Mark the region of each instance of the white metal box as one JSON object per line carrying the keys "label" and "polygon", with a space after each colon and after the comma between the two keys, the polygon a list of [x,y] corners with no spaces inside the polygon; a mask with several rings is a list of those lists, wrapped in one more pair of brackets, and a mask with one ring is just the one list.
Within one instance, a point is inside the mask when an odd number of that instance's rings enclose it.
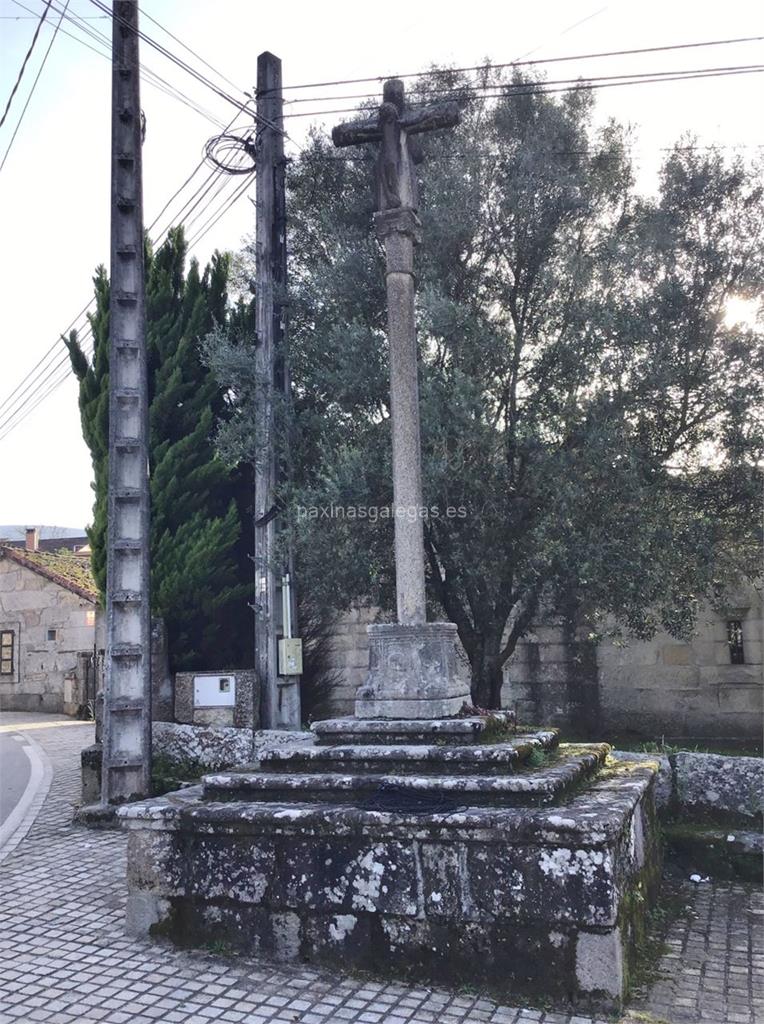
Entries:
{"label": "white metal box", "polygon": [[283,676],[288,675],[302,675],[302,640],[298,638],[285,638],[278,641],[278,659],[279,663],[278,670],[279,674]]}
{"label": "white metal box", "polygon": [[235,700],[236,679],[234,675],[194,675],[194,707],[221,707],[234,706]]}

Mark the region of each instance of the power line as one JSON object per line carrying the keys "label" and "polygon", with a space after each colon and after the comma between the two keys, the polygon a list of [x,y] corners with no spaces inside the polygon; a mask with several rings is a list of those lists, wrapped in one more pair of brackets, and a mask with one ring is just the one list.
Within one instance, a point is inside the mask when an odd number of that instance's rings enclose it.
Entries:
{"label": "power line", "polygon": [[[205,75],[193,68],[181,58],[139,29],[136,34],[139,38],[180,68],[190,74],[193,78],[213,91],[216,95],[237,107],[241,111],[246,111],[254,116],[253,112],[247,106],[250,100],[243,104],[210,81]],[[91,3],[99,9],[109,14],[121,24],[128,25],[126,21],[115,14],[100,0],[90,0]],[[246,96],[245,90],[239,90],[242,94]]]}
{"label": "power line", "polygon": [[[69,378],[70,372],[68,368],[57,379],[53,381],[43,393],[36,396],[36,400],[29,406],[22,411],[20,416],[8,425],[0,434],[0,442],[7,436],[37,408],[51,394],[63,383]],[[88,350],[83,350],[83,354],[87,357],[92,356],[93,351],[92,347]]]}
{"label": "power line", "polygon": [[[23,389],[29,380],[42,365],[59,351],[60,339],[57,339],[16,387],[0,404],[0,416],[8,410],[8,404],[17,405],[19,400],[12,401],[19,391]],[[205,161],[203,157],[182,184],[167,201],[147,229],[149,233],[153,230],[168,209],[179,195],[190,183],[196,175],[205,165]],[[175,214],[170,220],[167,227],[160,233],[165,234],[173,222],[182,217],[192,202],[197,199],[197,205],[203,198],[200,193],[210,181],[217,176],[217,171],[212,171],[197,190]],[[66,334],[78,325],[96,300],[92,298],[62,333]],[[225,131],[232,128],[240,115],[237,113],[225,127]],[[193,211],[189,209],[188,216]]]}
{"label": "power line", "polygon": [[[70,370],[65,367],[69,360],[68,351],[56,361],[55,355],[30,384],[26,394],[20,395],[9,407],[8,402],[34,374],[34,370],[59,347],[58,339],[49,351],[17,387],[0,408],[0,441],[6,436],[55,389],[69,376]],[[191,199],[199,198],[183,220],[179,221],[179,226],[189,226],[197,221],[231,179],[225,175],[220,186],[195,217],[191,217],[211,189],[209,185],[199,197],[199,193],[210,180],[219,177],[215,172],[211,172]],[[251,182],[251,174],[231,196],[226,198],[223,203],[188,243],[189,247],[197,243],[238,200]],[[92,299],[67,329],[67,333],[96,300]],[[180,190],[165,205],[149,229],[153,228]],[[204,163],[203,159],[181,188],[188,184]],[[47,382],[49,386],[41,396],[38,390]],[[239,115],[235,115],[228,127],[232,126]],[[51,380],[63,367],[63,373]],[[183,211],[189,206],[186,202]]]}
{"label": "power line", "polygon": [[530,66],[568,61],[651,53],[761,41],[764,36],[755,36],[730,39],[678,44],[561,56],[552,58],[540,58],[532,60],[516,60],[504,63],[475,65],[467,67],[438,69],[400,74],[389,74],[350,79],[289,85],[283,86],[283,90],[305,89],[371,82],[380,82],[393,77],[402,79],[445,74],[474,72],[486,70],[495,70],[510,67]]}
{"label": "power line", "polygon": [[[61,370],[69,360],[68,352],[53,366],[48,368],[48,372],[35,383],[36,391],[26,395],[21,404],[15,403],[17,407],[7,412],[0,422],[0,442],[14,429],[69,377],[70,373],[68,367],[55,378],[56,371]],[[250,185],[254,176],[254,172],[244,180],[203,225],[194,237],[188,241],[189,248],[198,243],[232,207],[242,196]],[[93,355],[94,345],[87,352],[83,347],[83,353],[86,357]],[[223,186],[236,179],[225,176]],[[40,394],[38,389],[49,381],[46,390]],[[189,227],[199,216],[188,222]],[[216,195],[223,191],[219,188]]]}
{"label": "power line", "polygon": [[[34,394],[19,394],[28,384],[27,391],[31,387],[39,388],[40,384],[44,384],[56,370],[61,368],[68,360],[68,355],[56,362],[55,352],[59,347],[58,339],[19,384],[7,397],[0,406],[0,427],[12,428],[14,418],[16,423],[20,422],[25,416],[24,408],[34,396]],[[217,176],[213,170],[173,219],[177,220],[178,216],[190,216],[203,201],[210,191],[211,185]],[[190,182],[204,165],[204,159],[202,159],[189,176],[164,205],[148,230],[151,231],[177,197]],[[67,20],[81,30],[85,31],[94,41],[108,45],[108,38],[88,26],[84,26],[77,23],[77,17],[67,16]],[[224,204],[218,211],[217,217],[224,215],[243,192],[252,178],[248,178],[239,191],[228,200]],[[214,214],[208,221],[190,244],[195,244],[213,225],[217,218]],[[91,299],[76,318],[67,328],[65,334],[77,325],[95,300]],[[230,129],[243,111],[251,116],[253,112],[237,104],[239,109],[224,130]],[[54,7],[57,12],[61,14],[58,26],[67,14],[68,2],[62,11]],[[204,203],[203,209],[207,208],[222,189],[218,188],[213,196]],[[72,37],[87,46],[85,42],[78,37]],[[86,327],[86,339],[91,328]],[[66,378],[68,371],[64,375],[58,382]],[[57,382],[53,381],[53,387],[57,386]],[[18,4],[24,9],[29,10],[29,8],[23,8],[23,4]],[[198,221],[198,215],[192,222]],[[8,429],[1,436],[6,436]],[[39,371],[35,378],[35,371]],[[185,223],[181,219],[180,224]],[[52,389],[49,388],[46,394]]]}
{"label": "power line", "polygon": [[[69,12],[64,19],[71,25],[104,49],[100,50],[86,42],[82,37],[61,27],[61,32],[104,59],[111,63],[111,43],[108,36],[95,27],[85,24],[85,20],[82,16]],[[150,68],[142,63],[137,64],[147,83],[172,98],[176,99],[218,127],[222,126],[221,120],[191,100]],[[20,0],[12,0],[16,5],[25,10],[31,10]],[[53,4],[51,9],[58,13],[62,9]]]}
{"label": "power line", "polygon": [[[533,84],[530,88],[528,82],[515,89],[508,85],[504,87],[505,91],[492,94],[482,94],[482,98],[511,98],[531,95],[535,96],[577,91],[603,89],[608,88],[662,83],[674,81],[687,81],[708,78],[728,77],[736,75],[762,73],[764,66],[754,66],[750,70],[669,76],[662,78],[644,78],[627,81],[614,81],[590,84],[584,83],[549,89],[544,87],[544,83]],[[283,118],[312,117],[350,113],[358,113],[357,107],[286,113]]]}
{"label": "power line", "polygon": [[139,7],[139,13],[150,21],[174,40],[188,52],[190,53],[206,67],[234,89],[240,91],[238,86],[229,79],[207,61],[199,54],[161,24],[154,18],[146,12],[143,8]]}
{"label": "power line", "polygon": [[220,207],[216,215],[208,220],[199,230],[195,236],[189,240],[189,247],[197,244],[228,212],[244,194],[250,186],[255,176],[254,170],[250,175],[245,178],[239,185],[223,206]]}
{"label": "power line", "polygon": [[54,42],[70,0],[66,0],[66,6],[54,30],[54,32],[37,73],[13,134],[0,164],[0,172],[2,171],[23,120],[28,107],[45,66]]}
{"label": "power line", "polygon": [[[753,65],[733,65],[686,69],[675,69],[657,72],[636,72],[628,74],[593,76],[578,76],[574,78],[548,79],[518,83],[497,83],[482,86],[472,83],[437,92],[427,94],[427,99],[447,99],[452,97],[467,96],[498,89],[507,90],[538,85],[545,87],[553,85],[577,84],[583,81],[587,83],[606,81],[649,78],[661,78],[671,76],[682,77],[713,72],[760,70],[763,64]],[[345,100],[378,100],[379,93],[348,94],[302,97],[286,101],[289,105],[324,101],[337,102]]]}
{"label": "power line", "polygon": [[[58,347],[59,341],[57,340],[47,351],[10,394],[5,398],[0,406],[0,415],[2,410],[8,403],[24,386],[30,378],[35,372]],[[90,307],[94,303],[95,299],[91,299],[83,308],[80,312],[66,328],[62,333],[66,334],[71,331],[87,312]]]}
{"label": "power line", "polygon": [[[197,80],[209,88],[217,95],[235,106],[239,111],[248,113],[256,121],[264,124],[288,139],[302,152],[302,147],[292,139],[282,127],[261,117],[249,106],[251,98],[245,90],[238,89],[247,99],[247,103],[243,104],[213,83],[205,76],[192,67],[171,51],[139,29],[138,37]],[[109,13],[121,24],[127,24],[125,20],[113,14],[101,0],[89,0],[92,4],[102,11]]]}
{"label": "power line", "polygon": [[[35,20],[40,16],[36,15],[23,16],[22,15],[0,15],[0,20]],[[98,15],[94,16],[79,16],[84,20],[104,20],[108,17],[105,15]]]}
{"label": "power line", "polygon": [[51,0],[47,0],[46,5],[43,10],[33,36],[32,40],[24,58],[16,80],[12,89],[3,114],[0,120],[0,128],[4,124],[11,106],[14,97],[20,84],[28,62],[34,49],[41,29],[50,8]]}

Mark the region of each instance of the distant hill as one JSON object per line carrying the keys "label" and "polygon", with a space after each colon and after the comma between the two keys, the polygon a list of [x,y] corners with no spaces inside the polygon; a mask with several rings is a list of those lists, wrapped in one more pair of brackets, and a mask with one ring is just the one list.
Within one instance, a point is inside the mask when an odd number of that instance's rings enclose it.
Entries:
{"label": "distant hill", "polygon": [[22,525],[0,525],[0,539],[15,540],[25,540],[26,528],[37,526],[40,532],[40,540],[71,537],[83,537],[87,534],[84,528],[69,528],[57,526],[45,526],[31,523]]}

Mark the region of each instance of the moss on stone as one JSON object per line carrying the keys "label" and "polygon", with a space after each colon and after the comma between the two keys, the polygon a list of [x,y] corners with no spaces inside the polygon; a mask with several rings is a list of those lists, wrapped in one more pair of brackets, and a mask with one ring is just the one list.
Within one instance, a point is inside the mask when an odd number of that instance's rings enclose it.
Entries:
{"label": "moss on stone", "polygon": [[178,789],[185,784],[198,781],[207,769],[200,761],[193,759],[173,759],[163,755],[155,755],[152,761],[152,796],[160,796]]}

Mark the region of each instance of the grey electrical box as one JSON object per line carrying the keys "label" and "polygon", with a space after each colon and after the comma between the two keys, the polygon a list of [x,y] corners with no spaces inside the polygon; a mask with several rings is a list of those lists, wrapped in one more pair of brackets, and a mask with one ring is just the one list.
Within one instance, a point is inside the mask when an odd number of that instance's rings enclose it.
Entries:
{"label": "grey electrical box", "polygon": [[302,675],[302,640],[298,638],[288,638],[279,640],[278,649],[279,675],[285,676],[290,675]]}
{"label": "grey electrical box", "polygon": [[235,705],[235,698],[236,678],[232,675],[194,675],[194,707],[226,707]]}

